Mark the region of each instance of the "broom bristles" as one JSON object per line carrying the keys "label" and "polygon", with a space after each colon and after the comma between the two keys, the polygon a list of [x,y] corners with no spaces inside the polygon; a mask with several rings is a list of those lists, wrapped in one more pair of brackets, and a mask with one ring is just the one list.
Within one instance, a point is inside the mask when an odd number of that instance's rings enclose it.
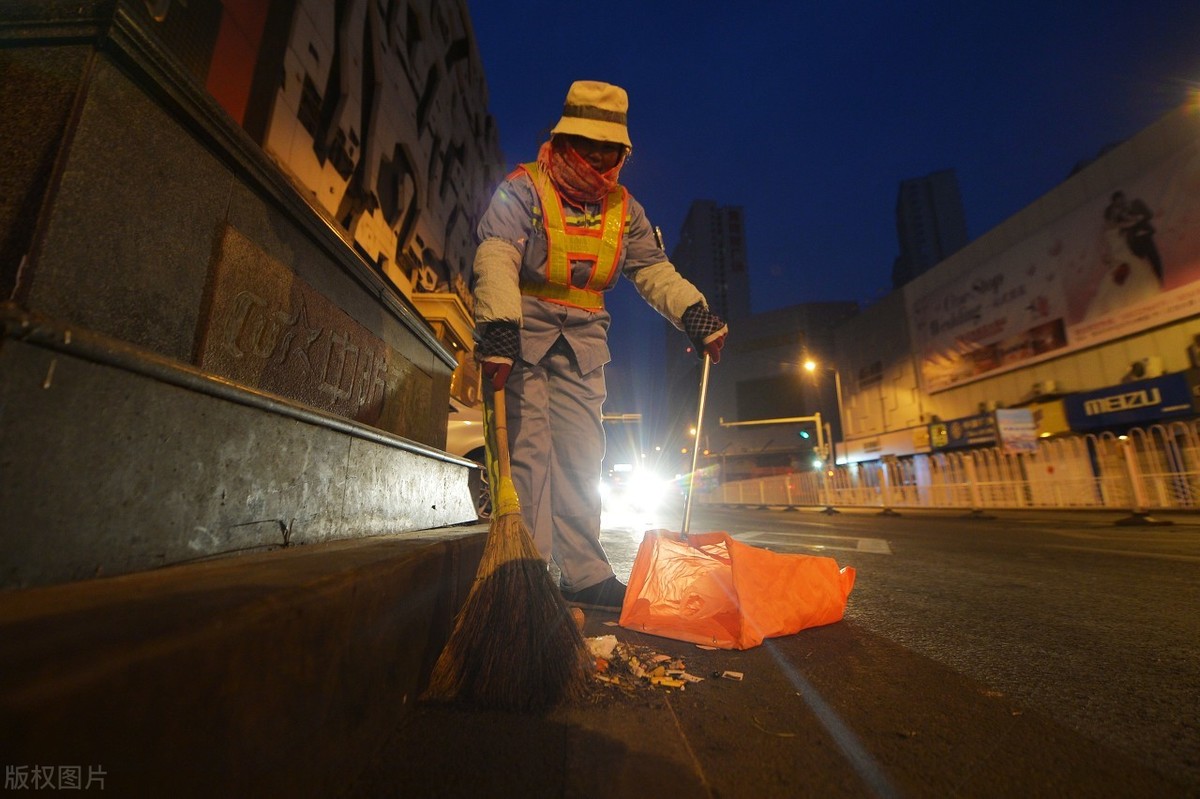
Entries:
{"label": "broom bristles", "polygon": [[448,701],[489,708],[517,710],[539,709],[581,696],[586,688],[589,659],[584,641],[531,538],[520,512],[499,515],[492,520],[476,577],[446,645],[435,664],[425,698]]}

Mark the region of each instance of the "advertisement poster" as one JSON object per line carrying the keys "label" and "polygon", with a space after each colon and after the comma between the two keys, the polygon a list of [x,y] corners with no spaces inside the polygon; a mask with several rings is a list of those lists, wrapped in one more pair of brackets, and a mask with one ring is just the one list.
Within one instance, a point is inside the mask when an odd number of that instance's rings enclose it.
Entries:
{"label": "advertisement poster", "polygon": [[910,315],[924,389],[931,393],[1096,344],[1200,312],[1200,153],[1190,147],[1138,178],[1107,189],[1088,202],[967,273],[923,296],[911,298]]}
{"label": "advertisement poster", "polygon": [[998,435],[995,413],[985,413],[934,423],[929,426],[931,447],[936,450],[941,449],[956,449],[977,446],[990,446],[996,443]]}
{"label": "advertisement poster", "polygon": [[1026,408],[1021,409],[1000,409],[995,412],[997,430],[1003,452],[1013,454],[1033,454],[1037,452],[1038,438],[1038,430],[1033,410]]}

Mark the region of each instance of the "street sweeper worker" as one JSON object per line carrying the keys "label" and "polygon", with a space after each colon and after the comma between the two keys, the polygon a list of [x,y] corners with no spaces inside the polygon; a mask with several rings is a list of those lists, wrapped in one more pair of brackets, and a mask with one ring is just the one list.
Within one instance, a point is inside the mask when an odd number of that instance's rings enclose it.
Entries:
{"label": "street sweeper worker", "polygon": [[577,81],[570,86],[561,117],[534,161],[520,165],[500,184],[479,224],[473,288],[478,357],[485,380],[506,393],[512,476],[527,526],[541,555],[559,566],[561,591],[567,603],[584,608],[620,610],[626,587],[615,575],[600,541],[601,504],[598,490],[605,447],[601,410],[606,397],[604,366],[611,360],[606,338],[611,321],[603,297],[624,274],[648,304],[688,336],[701,358],[706,351],[716,363],[729,328],[709,309],[703,294],[671,265],[642,207],[617,180],[632,148],[627,126],[627,91],[605,82]]}

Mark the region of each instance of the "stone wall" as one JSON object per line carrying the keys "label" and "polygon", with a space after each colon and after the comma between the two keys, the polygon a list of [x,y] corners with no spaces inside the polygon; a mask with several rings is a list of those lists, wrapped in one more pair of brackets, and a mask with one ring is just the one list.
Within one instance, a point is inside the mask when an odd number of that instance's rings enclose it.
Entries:
{"label": "stone wall", "polygon": [[[6,110],[0,129],[0,257],[6,342],[0,350],[0,477],[25,472],[41,477],[0,492],[1,510],[8,540],[6,585],[32,584],[128,570],[242,549],[435,526],[474,518],[466,488],[466,463],[443,453],[449,392],[469,332],[451,336],[424,320],[411,297],[425,288],[466,304],[472,229],[501,164],[464,5],[397,2],[389,19],[380,19],[378,4],[322,2],[31,2],[0,3],[0,98]],[[69,481],[90,464],[104,464],[106,480]],[[121,518],[124,532],[95,537],[107,519]],[[298,53],[321,62],[325,72],[297,66]],[[222,474],[219,502],[210,489]]]}

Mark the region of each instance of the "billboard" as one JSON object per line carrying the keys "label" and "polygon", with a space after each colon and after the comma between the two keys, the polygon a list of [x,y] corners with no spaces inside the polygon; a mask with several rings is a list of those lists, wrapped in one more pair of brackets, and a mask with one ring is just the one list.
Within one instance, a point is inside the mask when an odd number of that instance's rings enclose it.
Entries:
{"label": "billboard", "polygon": [[1200,151],[1190,146],[1137,178],[1103,188],[1091,200],[1040,229],[1008,249],[928,293],[907,298],[922,387],[932,393],[1107,341],[1200,312]]}

